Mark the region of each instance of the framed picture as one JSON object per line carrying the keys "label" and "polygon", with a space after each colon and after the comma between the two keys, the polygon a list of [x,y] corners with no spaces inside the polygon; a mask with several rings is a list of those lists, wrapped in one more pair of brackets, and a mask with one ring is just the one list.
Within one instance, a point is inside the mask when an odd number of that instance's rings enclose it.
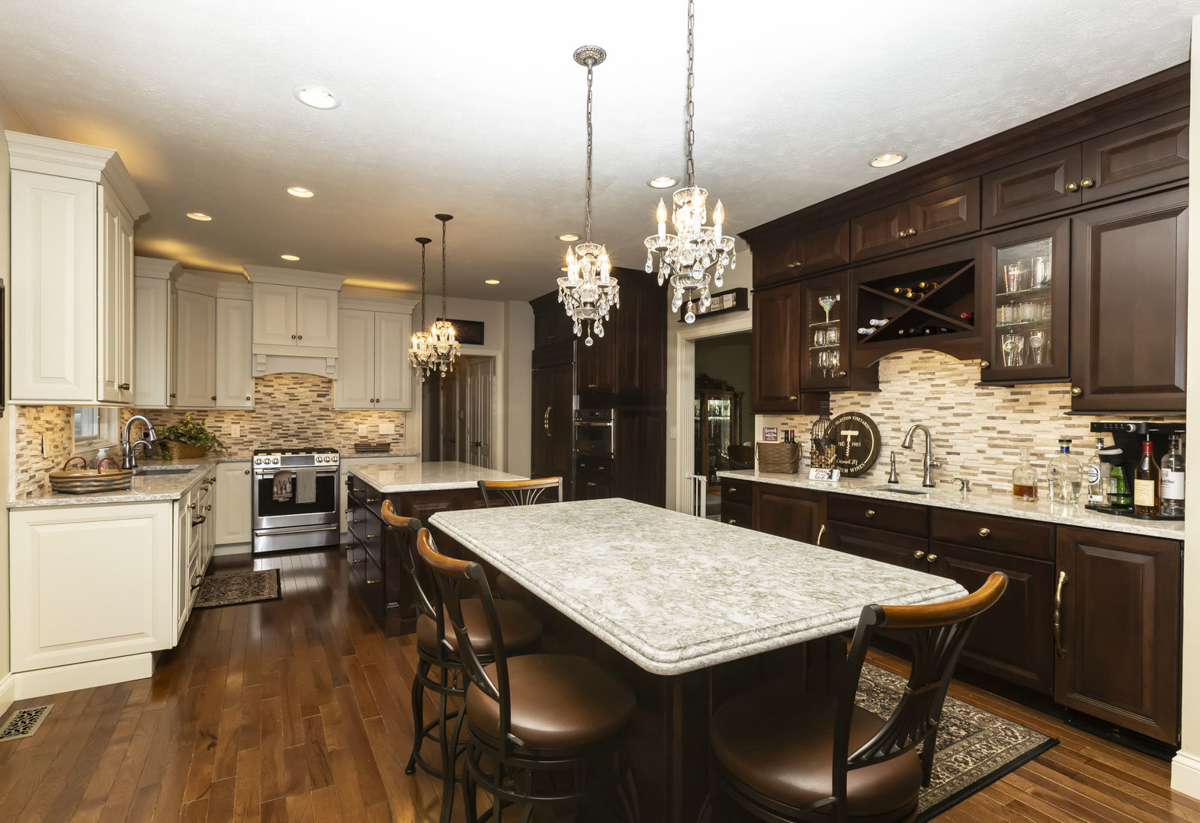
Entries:
{"label": "framed picture", "polygon": [[485,324],[481,321],[472,321],[453,319],[448,320],[454,327],[457,341],[461,344],[470,345],[484,345],[484,338]]}

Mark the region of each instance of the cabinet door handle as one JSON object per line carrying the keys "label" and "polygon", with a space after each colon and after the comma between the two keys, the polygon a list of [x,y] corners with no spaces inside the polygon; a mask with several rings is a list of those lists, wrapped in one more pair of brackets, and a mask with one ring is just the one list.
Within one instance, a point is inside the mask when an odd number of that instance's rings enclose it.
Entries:
{"label": "cabinet door handle", "polygon": [[379,502],[381,498],[375,497],[367,497],[365,502],[370,503]]}
{"label": "cabinet door handle", "polygon": [[876,516],[876,511],[872,509],[867,509],[865,513],[867,518],[872,518]]}
{"label": "cabinet door handle", "polygon": [[1066,659],[1067,655],[1066,649],[1062,646],[1061,627],[1062,593],[1067,580],[1067,575],[1065,571],[1060,571],[1057,582],[1054,603],[1054,614],[1053,618],[1054,640],[1055,651],[1060,659]]}
{"label": "cabinet door handle", "polygon": [[733,518],[731,518],[726,522],[730,525],[735,525],[737,524],[737,520]]}
{"label": "cabinet door handle", "polygon": [[377,538],[379,536],[376,534],[369,534],[369,532],[366,536],[366,540],[367,538],[368,540]]}
{"label": "cabinet door handle", "polygon": [[985,360],[981,360],[980,365],[981,369],[986,369],[990,367],[990,365],[989,361]]}
{"label": "cabinet door handle", "polygon": [[591,481],[587,481],[589,482],[586,482],[586,486],[591,487],[595,487],[596,483]]}
{"label": "cabinet door handle", "polygon": [[931,564],[937,561],[939,555],[931,553],[926,556],[926,561]]}
{"label": "cabinet door handle", "polygon": [[196,589],[202,584],[203,580],[203,576],[199,573],[193,574],[191,585],[191,589]]}
{"label": "cabinet door handle", "polygon": [[128,391],[131,387],[131,383],[123,383],[118,386],[119,390]]}
{"label": "cabinet door handle", "polygon": [[1074,192],[1079,189],[1079,185],[1074,182],[1068,182],[1065,187],[1067,192]]}
{"label": "cabinet door handle", "polygon": [[909,228],[907,232],[908,237],[909,236],[913,236],[917,234],[918,233],[916,229],[914,228]]}
{"label": "cabinet door handle", "polygon": [[822,524],[819,529],[818,534],[816,540],[816,545],[821,546],[821,541],[826,530],[826,525]]}
{"label": "cabinet door handle", "polygon": [[845,371],[840,371],[837,373],[837,377],[841,378],[845,378],[847,376],[847,372]]}
{"label": "cabinet door handle", "polygon": [[920,559],[925,556],[925,552],[921,550],[916,550],[914,553],[914,559]]}
{"label": "cabinet door handle", "polygon": [[1091,188],[1095,185],[1095,181],[1091,178],[1083,178],[1080,182],[1080,186],[1083,188]]}
{"label": "cabinet door handle", "polygon": [[904,237],[905,237],[905,231],[901,231],[897,233],[897,238],[900,239]]}
{"label": "cabinet door handle", "polygon": [[736,488],[731,486],[732,487],[728,487],[727,491],[728,495],[736,492]]}
{"label": "cabinet door handle", "polygon": [[205,510],[207,511],[211,511],[212,507],[212,505],[210,504],[206,506]]}
{"label": "cabinet door handle", "polygon": [[798,400],[798,396],[794,395],[788,397],[789,401],[794,401]]}
{"label": "cabinet door handle", "polygon": [[169,396],[170,399],[174,399],[178,396],[174,393],[171,393]]}
{"label": "cabinet door handle", "polygon": [[985,538],[989,536],[991,532],[989,528],[983,527],[978,530],[979,536]]}
{"label": "cabinet door handle", "polygon": [[1083,392],[1080,387],[1075,386],[1070,389],[1070,395],[1073,397],[1077,397],[1081,396]]}
{"label": "cabinet door handle", "polygon": [[350,561],[351,565],[353,565],[365,562],[365,558],[359,558]]}
{"label": "cabinet door handle", "polygon": [[201,525],[207,521],[207,517],[202,515],[199,518],[192,521],[192,526],[195,527]]}
{"label": "cabinet door handle", "polygon": [[550,425],[550,417],[553,407],[552,405],[546,407],[544,415],[543,424],[547,436],[551,436]]}
{"label": "cabinet door handle", "polygon": [[210,399],[215,402],[217,399],[217,398],[215,395],[210,397]]}

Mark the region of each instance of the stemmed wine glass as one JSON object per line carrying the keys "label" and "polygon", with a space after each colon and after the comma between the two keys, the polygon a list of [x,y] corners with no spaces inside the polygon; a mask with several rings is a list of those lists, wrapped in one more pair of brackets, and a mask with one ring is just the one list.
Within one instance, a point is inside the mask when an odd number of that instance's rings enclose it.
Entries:
{"label": "stemmed wine glass", "polygon": [[832,322],[830,320],[829,312],[840,298],[840,295],[823,295],[818,298],[818,304],[824,309],[826,316],[826,323]]}

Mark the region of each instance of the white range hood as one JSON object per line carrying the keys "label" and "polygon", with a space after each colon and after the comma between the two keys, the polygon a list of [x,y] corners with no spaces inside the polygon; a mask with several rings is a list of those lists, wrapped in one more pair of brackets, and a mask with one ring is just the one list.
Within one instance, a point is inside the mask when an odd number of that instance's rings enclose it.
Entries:
{"label": "white range hood", "polygon": [[278,267],[243,265],[243,269],[253,288],[253,375],[258,376],[281,373],[302,373],[332,379],[337,377],[338,339],[338,293],[346,279],[343,275]]}

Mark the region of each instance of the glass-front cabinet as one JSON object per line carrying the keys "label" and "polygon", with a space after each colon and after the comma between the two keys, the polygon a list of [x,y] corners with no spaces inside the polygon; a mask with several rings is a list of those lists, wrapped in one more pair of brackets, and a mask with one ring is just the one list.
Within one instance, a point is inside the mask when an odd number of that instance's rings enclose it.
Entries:
{"label": "glass-front cabinet", "polygon": [[854,331],[846,327],[854,316],[850,307],[849,273],[843,272],[802,281],[801,289],[801,391],[811,391],[850,388],[850,344]]}
{"label": "glass-front cabinet", "polygon": [[694,442],[696,451],[695,472],[708,478],[711,485],[720,484],[715,472],[731,468],[728,451],[730,445],[740,445],[740,420],[742,393],[729,389],[697,388],[695,407],[695,419],[696,429]]}
{"label": "glass-front cabinet", "polygon": [[1069,258],[1070,224],[1066,218],[1013,230],[984,238],[980,262],[981,308],[983,312],[981,378],[984,382],[1013,383],[1069,379]]}

